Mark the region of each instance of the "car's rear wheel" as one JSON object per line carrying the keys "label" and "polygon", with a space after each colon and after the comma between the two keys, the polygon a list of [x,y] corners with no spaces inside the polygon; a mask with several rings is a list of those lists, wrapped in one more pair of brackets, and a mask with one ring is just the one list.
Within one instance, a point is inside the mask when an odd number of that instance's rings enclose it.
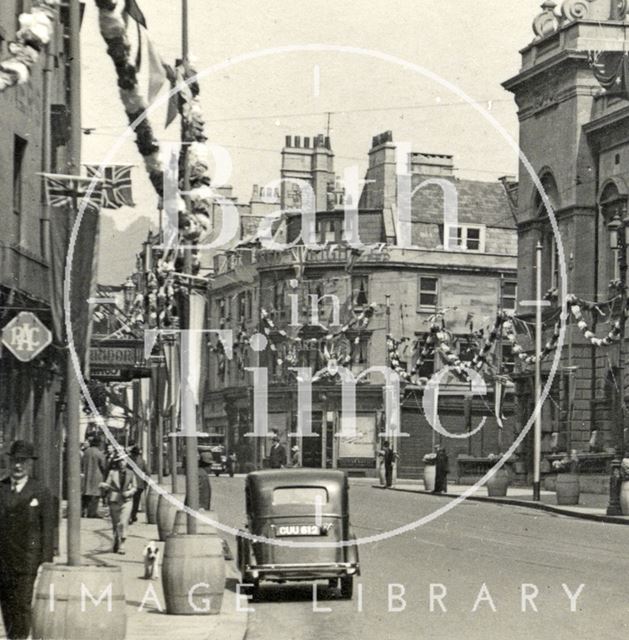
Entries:
{"label": "car's rear wheel", "polygon": [[341,599],[352,599],[353,595],[353,576],[345,576],[340,578],[340,583]]}
{"label": "car's rear wheel", "polygon": [[215,471],[214,473],[217,478],[220,474],[220,471]]}
{"label": "car's rear wheel", "polygon": [[250,583],[253,585],[250,587],[251,601],[254,602],[258,602],[260,597],[260,584],[259,579],[251,579]]}

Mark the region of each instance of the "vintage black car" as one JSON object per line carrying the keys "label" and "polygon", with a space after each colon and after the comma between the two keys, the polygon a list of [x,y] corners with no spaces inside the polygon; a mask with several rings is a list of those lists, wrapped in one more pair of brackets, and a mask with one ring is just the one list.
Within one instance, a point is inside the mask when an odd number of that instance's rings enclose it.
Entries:
{"label": "vintage black car", "polygon": [[351,529],[349,515],[348,479],[344,472],[336,470],[296,469],[254,471],[247,475],[245,491],[247,518],[246,532],[280,542],[314,543],[305,547],[254,541],[238,535],[238,562],[243,584],[252,585],[252,596],[257,598],[261,581],[283,582],[328,580],[331,586],[340,588],[341,597],[351,599],[353,595],[353,578],[360,574],[358,547]]}

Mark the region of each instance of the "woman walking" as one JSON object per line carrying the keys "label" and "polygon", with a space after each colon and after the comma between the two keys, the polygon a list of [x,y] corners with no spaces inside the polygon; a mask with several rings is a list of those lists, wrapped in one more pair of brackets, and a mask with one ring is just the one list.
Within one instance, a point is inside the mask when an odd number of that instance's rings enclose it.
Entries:
{"label": "woman walking", "polygon": [[132,499],[137,489],[135,474],[127,468],[127,454],[120,453],[113,459],[112,466],[102,487],[108,491],[108,498],[114,538],[113,553],[125,554],[124,545],[132,508]]}

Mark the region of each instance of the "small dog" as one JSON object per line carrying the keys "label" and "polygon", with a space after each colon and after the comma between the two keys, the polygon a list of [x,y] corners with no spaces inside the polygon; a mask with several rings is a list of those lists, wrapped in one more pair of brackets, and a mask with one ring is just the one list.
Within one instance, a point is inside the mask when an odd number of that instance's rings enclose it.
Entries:
{"label": "small dog", "polygon": [[144,572],[144,579],[152,579],[154,580],[159,579],[159,549],[155,541],[151,541],[145,546],[143,553],[145,574]]}

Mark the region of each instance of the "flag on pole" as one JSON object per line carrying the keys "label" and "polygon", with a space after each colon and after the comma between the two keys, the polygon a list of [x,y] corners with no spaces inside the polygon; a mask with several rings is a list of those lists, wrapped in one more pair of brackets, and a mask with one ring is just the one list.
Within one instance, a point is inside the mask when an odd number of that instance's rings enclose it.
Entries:
{"label": "flag on pole", "polygon": [[135,21],[140,25],[147,29],[147,25],[145,17],[136,0],[125,0],[125,7],[124,11]]}
{"label": "flag on pole", "polygon": [[203,345],[205,341],[203,332],[205,317],[205,296],[197,291],[191,291],[189,299],[189,311],[190,315],[189,320],[190,337],[188,344],[190,350],[189,355],[189,366],[187,374],[188,383],[195,400],[195,404],[199,405],[200,384],[201,378]]}
{"label": "flag on pole", "polygon": [[108,165],[104,167],[102,174],[98,165],[85,165],[89,178],[98,177],[102,180],[102,189],[103,193],[102,208],[109,209],[117,209],[123,206],[135,206],[132,195],[131,165]]}
{"label": "flag on pole", "polygon": [[504,417],[502,409],[503,405],[504,395],[504,386],[502,381],[496,378],[495,382],[494,399],[494,409],[498,428],[502,430],[504,427]]}
{"label": "flag on pole", "polygon": [[[74,251],[72,260],[70,288],[70,315],[75,348],[87,375],[91,320],[88,300],[95,289],[95,282],[98,251],[99,215],[103,195],[102,181],[79,176],[56,174],[43,174],[46,202],[53,211],[58,211],[50,226],[51,266],[51,307],[56,338],[61,344],[68,341],[65,330],[64,286],[66,277],[65,269],[70,239],[74,235]],[[81,211],[80,225],[74,227]]]}
{"label": "flag on pole", "polygon": [[78,176],[59,174],[51,174],[43,173],[45,185],[46,202],[49,207],[72,207],[75,212],[82,208],[100,210],[103,198],[103,180]]}
{"label": "flag on pole", "polygon": [[147,36],[147,42],[149,65],[149,76],[148,99],[150,104],[154,101],[167,78],[167,72],[166,67],[157,49],[149,38]]}
{"label": "flag on pole", "polygon": [[620,51],[603,51],[591,57],[590,62],[595,78],[606,91],[607,95],[618,96],[629,98],[629,53]]}

